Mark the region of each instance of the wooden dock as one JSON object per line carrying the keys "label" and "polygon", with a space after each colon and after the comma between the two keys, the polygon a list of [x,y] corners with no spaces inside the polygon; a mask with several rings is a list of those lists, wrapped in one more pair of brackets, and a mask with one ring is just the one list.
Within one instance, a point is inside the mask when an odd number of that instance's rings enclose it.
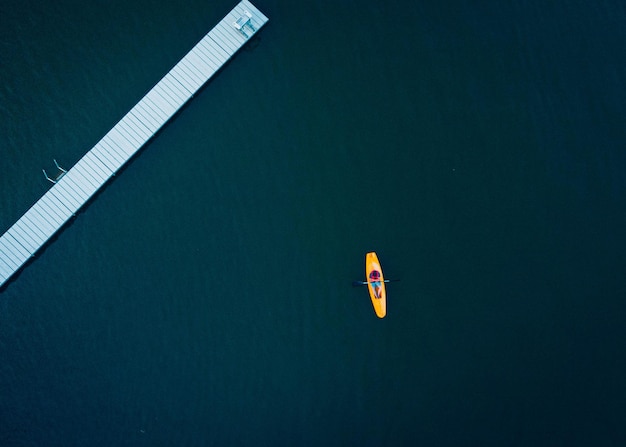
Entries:
{"label": "wooden dock", "polygon": [[101,189],[114,174],[175,115],[178,111],[269,19],[247,0],[243,0],[236,6],[162,78],[105,136],[70,169],[66,171],[59,168],[59,174],[49,178],[54,184],[23,216],[0,237],[0,289],[56,233],[64,226],[97,191]]}

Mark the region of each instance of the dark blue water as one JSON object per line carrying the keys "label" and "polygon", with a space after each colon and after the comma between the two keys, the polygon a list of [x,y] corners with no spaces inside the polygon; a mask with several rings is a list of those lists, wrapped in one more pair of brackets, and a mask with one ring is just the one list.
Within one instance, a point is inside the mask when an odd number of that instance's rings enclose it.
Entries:
{"label": "dark blue water", "polygon": [[[619,1],[531,2],[295,2],[256,1],[271,22],[0,294],[0,446],[79,445],[241,445],[616,446],[626,444],[625,328],[626,166],[626,7]],[[40,169],[53,167],[52,158],[69,168],[88,150],[235,4],[227,1],[173,3],[59,0],[0,4],[0,231],[6,230],[48,187]],[[388,316],[377,320],[365,290],[350,285],[363,277],[365,252],[377,250],[386,276],[402,280],[388,285]]]}

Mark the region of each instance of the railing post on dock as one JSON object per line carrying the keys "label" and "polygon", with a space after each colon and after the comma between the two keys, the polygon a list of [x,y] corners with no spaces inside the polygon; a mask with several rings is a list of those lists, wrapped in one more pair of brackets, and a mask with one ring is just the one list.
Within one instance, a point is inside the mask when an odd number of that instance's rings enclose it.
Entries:
{"label": "railing post on dock", "polygon": [[51,182],[51,183],[56,184],[56,181],[50,178],[47,174],[45,170],[46,169],[42,169],[43,172],[46,179]]}
{"label": "railing post on dock", "polygon": [[63,169],[64,168],[60,167],[56,160],[57,159],[53,159],[54,162],[56,166],[63,174],[67,173],[67,170]]}

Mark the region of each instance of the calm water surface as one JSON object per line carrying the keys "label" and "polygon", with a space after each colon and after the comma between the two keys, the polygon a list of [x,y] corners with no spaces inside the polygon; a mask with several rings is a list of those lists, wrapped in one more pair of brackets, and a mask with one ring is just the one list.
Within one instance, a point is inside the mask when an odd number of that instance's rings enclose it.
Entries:
{"label": "calm water surface", "polygon": [[[255,4],[271,18],[268,25],[0,294],[0,444],[4,446],[83,445],[539,446],[626,445],[625,275],[626,8],[622,2],[468,2],[294,2],[260,0]],[[69,168],[111,128],[235,3],[223,0],[178,2],[62,1],[0,3],[0,230],[4,231],[49,188],[39,170],[52,168],[53,157]],[[388,286],[388,318],[377,320],[365,290],[350,286],[364,275],[364,254],[373,249],[379,254],[386,276],[402,280]]]}

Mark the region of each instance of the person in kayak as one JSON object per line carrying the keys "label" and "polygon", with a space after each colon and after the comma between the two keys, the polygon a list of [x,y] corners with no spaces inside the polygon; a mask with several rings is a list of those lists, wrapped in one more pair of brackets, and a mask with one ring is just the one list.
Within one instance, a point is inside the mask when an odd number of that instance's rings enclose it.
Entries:
{"label": "person in kayak", "polygon": [[369,276],[370,282],[374,291],[375,297],[379,299],[381,298],[382,284],[380,280],[381,276],[379,271],[373,270],[370,274]]}

